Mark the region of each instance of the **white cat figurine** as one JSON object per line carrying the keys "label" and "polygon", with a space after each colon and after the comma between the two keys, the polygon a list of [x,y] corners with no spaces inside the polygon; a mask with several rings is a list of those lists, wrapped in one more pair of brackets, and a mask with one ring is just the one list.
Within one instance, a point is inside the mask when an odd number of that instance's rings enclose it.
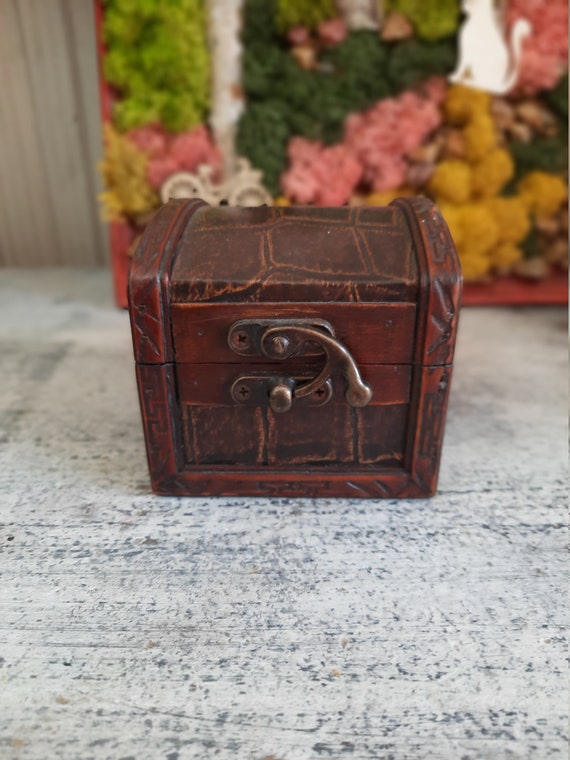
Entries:
{"label": "white cat figurine", "polygon": [[499,95],[507,93],[516,83],[520,64],[522,41],[531,31],[531,24],[525,19],[518,19],[512,27],[509,44],[505,41],[500,21],[492,0],[463,0],[462,8],[467,17],[459,33],[459,62],[455,72],[449,76],[450,82],[459,83]]}

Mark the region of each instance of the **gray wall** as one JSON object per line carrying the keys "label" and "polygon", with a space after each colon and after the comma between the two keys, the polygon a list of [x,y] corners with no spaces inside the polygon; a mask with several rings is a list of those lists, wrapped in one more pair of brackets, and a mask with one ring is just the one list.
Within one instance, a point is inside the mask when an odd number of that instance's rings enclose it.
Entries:
{"label": "gray wall", "polygon": [[96,197],[101,188],[96,165],[101,157],[101,121],[99,105],[94,8],[93,0],[0,0],[0,266],[13,266],[100,265],[107,261],[108,237],[107,228],[100,220]]}

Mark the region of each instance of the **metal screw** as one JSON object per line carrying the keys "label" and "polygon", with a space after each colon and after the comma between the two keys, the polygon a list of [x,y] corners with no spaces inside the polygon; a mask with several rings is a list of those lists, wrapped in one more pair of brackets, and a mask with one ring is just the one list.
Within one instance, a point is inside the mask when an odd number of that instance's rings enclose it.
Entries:
{"label": "metal screw", "polygon": [[240,384],[242,385],[237,386],[235,390],[235,394],[239,397],[239,399],[243,401],[247,400],[250,396],[250,389],[244,384]]}
{"label": "metal screw", "polygon": [[248,347],[250,342],[249,335],[243,331],[239,331],[232,334],[232,341],[233,345],[241,349],[244,349]]}
{"label": "metal screw", "polygon": [[323,388],[319,388],[315,390],[312,395],[318,399],[320,399],[325,395],[325,391]]}

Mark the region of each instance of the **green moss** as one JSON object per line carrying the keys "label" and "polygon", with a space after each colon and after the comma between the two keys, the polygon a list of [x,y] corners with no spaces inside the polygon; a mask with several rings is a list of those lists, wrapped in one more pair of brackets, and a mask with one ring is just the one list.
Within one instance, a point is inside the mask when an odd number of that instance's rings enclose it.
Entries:
{"label": "green moss", "polygon": [[251,104],[240,121],[237,138],[237,149],[239,154],[247,156],[254,165],[263,171],[265,185],[272,194],[276,195],[279,191],[279,179],[286,166],[286,153],[287,145],[290,135],[290,128],[287,122],[285,108],[283,104],[277,101],[266,101],[268,102]]}
{"label": "green moss", "polygon": [[533,224],[529,233],[521,245],[521,249],[523,252],[523,257],[526,259],[533,258],[540,255],[541,251],[540,243],[537,229],[535,225]]}
{"label": "green moss", "polygon": [[242,41],[246,49],[251,45],[257,43],[262,43],[275,42],[279,36],[276,28],[277,0],[245,0],[243,10],[244,24],[242,30]]}
{"label": "green moss", "polygon": [[566,74],[553,89],[544,93],[545,98],[550,106],[563,121],[567,130],[568,112],[568,74]]}
{"label": "green moss", "polygon": [[[335,90],[337,103],[343,108],[345,118],[349,113],[362,110],[370,106],[380,99],[391,94],[392,90],[387,74],[388,62],[388,48],[379,39],[376,33],[368,31],[358,31],[352,33],[339,45],[324,53],[323,62],[330,65],[332,69],[328,77],[330,81],[329,88]],[[326,77],[320,78],[326,83]]]}
{"label": "green moss", "polygon": [[539,170],[554,174],[558,174],[567,170],[568,160],[568,146],[566,137],[561,135],[553,138],[536,137],[528,143],[514,142],[509,146],[515,162],[516,171],[514,183],[530,172]]}
{"label": "green moss", "polygon": [[248,105],[239,127],[238,150],[263,172],[268,188],[277,192],[279,175],[286,166],[286,148],[290,137],[297,135],[331,144],[341,141],[345,119],[349,114],[362,111],[386,97],[397,95],[405,89],[435,74],[446,74],[453,70],[456,56],[455,45],[448,40],[432,43],[415,41],[392,44],[383,43],[376,32],[368,31],[353,31],[340,45],[323,50],[315,70],[304,70],[299,67],[278,32],[271,11],[277,9],[279,0],[246,0],[245,9],[243,69],[243,83]]}
{"label": "green moss", "polygon": [[456,33],[459,21],[459,0],[388,0],[386,10],[397,10],[407,17],[413,24],[419,38],[428,41],[435,41]]}
{"label": "green moss", "polygon": [[290,28],[297,26],[305,26],[313,29],[323,21],[335,17],[337,13],[333,0],[277,0],[276,17],[276,25],[278,30],[283,34],[287,32]]}
{"label": "green moss", "polygon": [[106,0],[103,32],[107,51],[104,63],[105,79],[120,91],[122,97],[115,107],[114,120],[119,128],[124,130],[159,120],[168,129],[176,132],[186,130],[203,122],[209,106],[210,68],[206,23],[206,10],[203,0]]}
{"label": "green moss", "polygon": [[411,87],[421,80],[434,75],[446,75],[452,71],[457,57],[455,43],[448,40],[435,43],[423,43],[416,40],[411,40],[396,45],[391,54],[388,67],[389,75],[394,91],[400,92]]}

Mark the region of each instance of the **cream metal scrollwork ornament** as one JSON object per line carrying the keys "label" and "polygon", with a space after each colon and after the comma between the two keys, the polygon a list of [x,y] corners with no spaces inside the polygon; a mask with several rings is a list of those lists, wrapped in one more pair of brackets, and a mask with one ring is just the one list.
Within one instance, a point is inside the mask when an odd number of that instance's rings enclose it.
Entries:
{"label": "cream metal scrollwork ornament", "polygon": [[262,173],[252,168],[248,160],[244,158],[238,158],[236,162],[236,171],[232,176],[223,182],[217,183],[212,180],[213,168],[207,165],[201,165],[196,173],[186,172],[177,172],[168,177],[161,187],[160,193],[162,202],[166,203],[169,198],[200,198],[211,205],[250,206],[273,205],[273,198],[263,186],[261,179]]}

